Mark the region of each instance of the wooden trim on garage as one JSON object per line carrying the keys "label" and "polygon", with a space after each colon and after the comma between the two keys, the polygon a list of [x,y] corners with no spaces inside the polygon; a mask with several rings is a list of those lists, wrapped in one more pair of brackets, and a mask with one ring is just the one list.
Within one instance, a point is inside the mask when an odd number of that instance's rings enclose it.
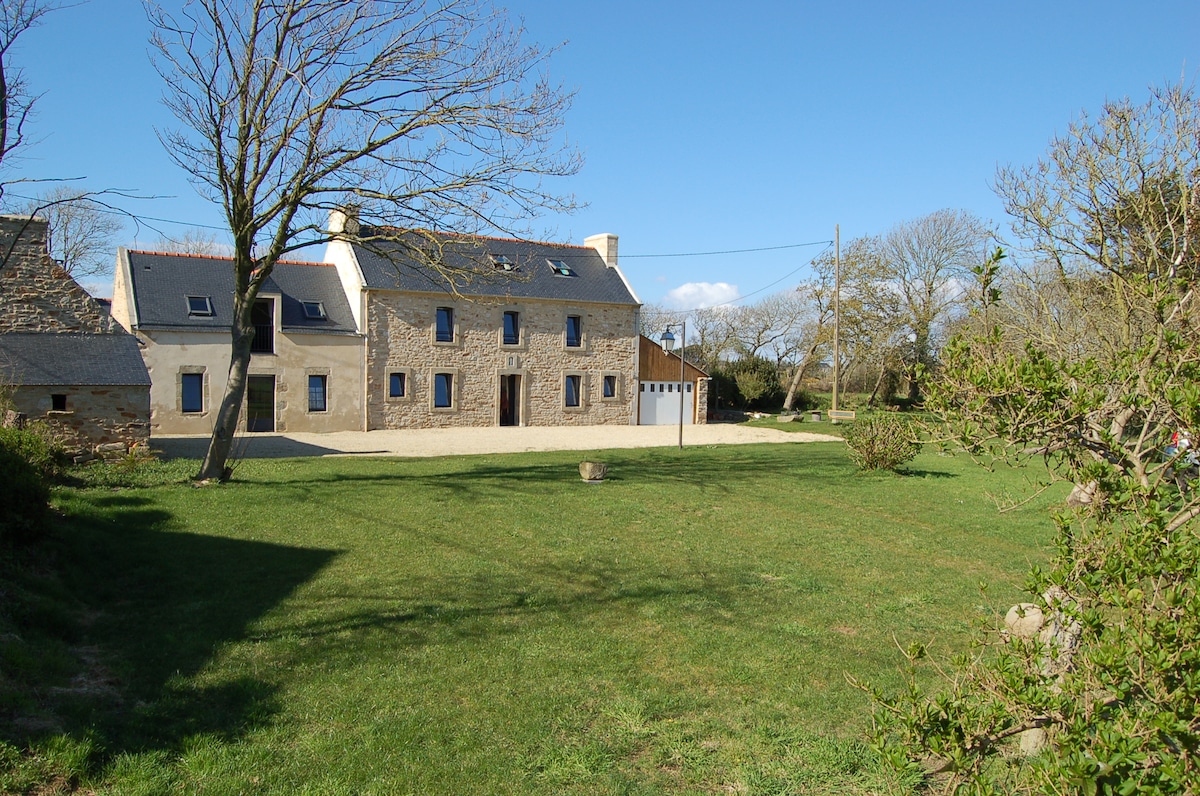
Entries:
{"label": "wooden trim on garage", "polygon": [[[678,383],[680,375],[680,363],[678,354],[664,352],[659,344],[642,334],[639,338],[639,380],[644,382],[655,381],[668,382],[673,381]],[[685,361],[685,379],[694,383],[709,376],[704,371]]]}

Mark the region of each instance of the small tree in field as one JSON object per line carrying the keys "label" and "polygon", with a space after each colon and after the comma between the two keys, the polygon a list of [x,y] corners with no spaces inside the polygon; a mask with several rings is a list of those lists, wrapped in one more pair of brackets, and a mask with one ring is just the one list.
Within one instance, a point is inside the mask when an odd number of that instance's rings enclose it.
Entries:
{"label": "small tree in field", "polygon": [[[1027,169],[1003,169],[997,184],[1022,238],[1031,243],[1042,290],[1022,291],[1019,303],[1005,303],[997,258],[980,270],[985,301],[976,333],[957,339],[944,353],[940,380],[932,384],[927,406],[944,420],[960,446],[989,463],[1039,461],[1051,477],[1075,484],[1074,506],[1055,515],[1057,534],[1049,564],[1031,571],[1028,588],[1045,625],[1006,640],[989,635],[975,653],[960,660],[946,692],[929,696],[915,686],[901,699],[879,695],[876,741],[902,769],[930,762],[947,777],[947,790],[978,793],[1198,793],[1200,785],[1200,486],[1193,460],[1176,435],[1200,428],[1200,328],[1196,294],[1200,263],[1200,108],[1192,88],[1176,86],[1156,91],[1149,103],[1110,102],[1095,120],[1084,118],[1051,144],[1047,157]],[[1012,757],[1017,737],[1030,757]]]}
{"label": "small tree in field", "polygon": [[[246,0],[190,0],[177,12],[151,4],[157,67],[166,83],[165,101],[182,126],[160,135],[171,157],[191,175],[201,191],[221,205],[232,236],[235,289],[229,384],[216,412],[213,435],[199,478],[221,477],[230,450],[244,396],[254,328],[250,318],[255,299],[279,259],[290,251],[327,242],[337,236],[370,246],[384,239],[398,243],[409,259],[437,276],[454,277],[441,254],[448,238],[427,231],[446,228],[465,235],[483,231],[515,234],[517,225],[544,209],[568,209],[572,203],[543,189],[543,177],[574,173],[580,161],[557,137],[570,97],[540,74],[546,54],[521,42],[522,31],[478,0],[282,0],[268,4]],[[355,225],[329,229],[329,211],[352,203],[377,237],[362,238]]]}

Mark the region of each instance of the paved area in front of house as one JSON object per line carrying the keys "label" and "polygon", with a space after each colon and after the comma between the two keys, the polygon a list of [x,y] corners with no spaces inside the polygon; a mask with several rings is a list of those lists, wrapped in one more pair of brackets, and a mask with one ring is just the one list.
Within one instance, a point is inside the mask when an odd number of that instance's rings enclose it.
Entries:
{"label": "paved area in front of house", "polygon": [[[679,426],[582,426],[578,427],[508,427],[384,430],[363,432],[240,434],[234,444],[234,458],[275,458],[307,456],[366,455],[411,457],[562,450],[586,451],[621,448],[664,447],[678,445]],[[763,443],[799,443],[821,441],[840,441],[839,437],[814,433],[800,433],[726,424],[684,425],[683,440],[685,446]],[[151,447],[167,458],[202,458],[208,443],[208,436],[166,436],[152,438]]]}

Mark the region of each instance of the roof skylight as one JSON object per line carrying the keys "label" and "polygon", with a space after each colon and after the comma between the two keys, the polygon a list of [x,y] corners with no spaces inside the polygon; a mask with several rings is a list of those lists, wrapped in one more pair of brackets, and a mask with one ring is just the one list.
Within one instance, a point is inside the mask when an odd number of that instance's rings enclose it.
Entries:
{"label": "roof skylight", "polygon": [[488,255],[493,267],[507,271],[512,271],[516,269],[516,264],[506,255],[492,253]]}
{"label": "roof skylight", "polygon": [[322,320],[327,319],[326,312],[322,302],[316,301],[300,301],[306,318],[312,320]]}
{"label": "roof skylight", "polygon": [[547,262],[553,270],[556,275],[567,277],[572,277],[576,276],[575,272],[562,260],[558,260],[548,259]]}
{"label": "roof skylight", "polygon": [[207,296],[186,296],[189,316],[210,317],[214,315],[214,311],[211,298]]}

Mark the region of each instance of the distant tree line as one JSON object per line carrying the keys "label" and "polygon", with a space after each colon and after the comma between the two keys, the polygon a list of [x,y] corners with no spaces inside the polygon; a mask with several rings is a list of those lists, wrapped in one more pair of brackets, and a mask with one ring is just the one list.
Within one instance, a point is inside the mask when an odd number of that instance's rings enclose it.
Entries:
{"label": "distant tree line", "polygon": [[[868,406],[919,402],[923,383],[939,365],[941,348],[979,304],[978,273],[994,237],[991,225],[966,211],[946,209],[896,225],[885,233],[852,239],[841,249],[839,374],[842,387],[866,394]],[[728,305],[680,312],[649,304],[642,311],[643,334],[656,339],[666,326],[688,320],[686,358],[713,376],[718,405],[767,410],[807,408],[814,400],[810,389],[828,390],[832,381],[836,255],[831,248],[813,260],[811,277],[791,289],[742,306]]]}

